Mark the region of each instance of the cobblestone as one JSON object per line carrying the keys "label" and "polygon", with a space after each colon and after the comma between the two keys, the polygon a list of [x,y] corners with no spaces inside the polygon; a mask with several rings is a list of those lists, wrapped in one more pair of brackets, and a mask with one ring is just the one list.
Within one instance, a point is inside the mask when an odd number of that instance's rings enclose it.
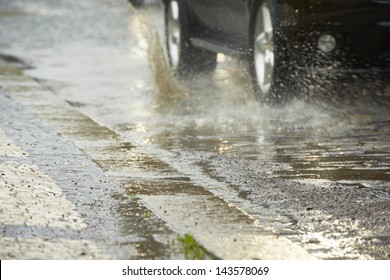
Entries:
{"label": "cobblestone", "polygon": [[6,236],[12,228],[21,227],[23,232],[28,232],[28,228],[44,228],[60,230],[71,230],[80,231],[85,230],[87,226],[83,219],[76,210],[74,205],[69,201],[55,182],[28,158],[28,154],[19,147],[0,130],[0,223],[0,231],[3,235],[0,239],[0,259],[15,258],[19,259],[44,258],[95,258],[98,251],[96,242],[88,240],[69,240],[63,239],[49,240],[45,238],[33,237],[34,233],[27,236]]}
{"label": "cobblestone", "polygon": [[37,237],[33,238],[11,237],[4,237],[0,239],[0,247],[2,248],[1,257],[3,259],[75,259],[73,258],[82,259],[91,259],[100,258],[96,254],[98,249],[95,243],[89,240],[84,240],[58,239],[49,241],[46,239]]}
{"label": "cobblestone", "polygon": [[[83,153],[72,144],[62,139],[60,135],[45,125],[37,118],[4,94],[4,91],[11,95],[21,92],[29,92],[31,97],[39,90],[48,92],[31,79],[27,78],[17,71],[2,71],[0,78],[0,213],[0,259],[12,258],[21,259],[90,259],[113,258],[101,240],[110,239],[109,234],[103,234],[99,224],[104,224],[104,219],[96,219],[96,216],[87,215],[83,209],[87,208],[91,211],[99,207],[105,210],[99,201],[104,192],[98,192],[98,184],[106,189],[110,184],[102,184],[101,181],[106,178],[98,169]],[[97,191],[93,196],[93,201],[86,199],[81,189],[92,191],[93,186]],[[54,98],[44,98],[42,106],[53,106]],[[0,61],[2,69],[11,67]],[[35,104],[32,97],[29,104]],[[78,178],[74,177],[75,173],[80,174]],[[76,197],[83,197],[83,199],[73,199]]]}

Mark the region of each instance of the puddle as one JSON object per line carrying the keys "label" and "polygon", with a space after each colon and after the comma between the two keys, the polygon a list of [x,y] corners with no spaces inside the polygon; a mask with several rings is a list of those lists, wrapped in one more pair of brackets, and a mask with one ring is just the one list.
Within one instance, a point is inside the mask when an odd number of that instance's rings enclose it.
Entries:
{"label": "puddle", "polygon": [[[129,243],[134,246],[136,252],[129,252],[128,259],[147,259],[151,260],[156,259],[186,259],[185,253],[178,250],[172,250],[172,246],[169,245],[170,241],[175,239],[175,233],[171,230],[167,228],[165,223],[152,214],[140,201],[136,196],[130,194],[128,195],[117,195],[114,197],[119,203],[117,210],[120,215],[120,220],[118,220],[116,226],[120,229],[122,236],[135,236],[134,240],[127,240],[126,243]],[[122,246],[127,244],[119,244]]]}
{"label": "puddle", "polygon": [[211,193],[207,191],[202,187],[189,182],[181,181],[176,182],[172,180],[160,181],[139,181],[128,184],[127,188],[129,189],[130,193],[134,193],[140,195],[175,195],[184,193],[188,195],[211,195]]}

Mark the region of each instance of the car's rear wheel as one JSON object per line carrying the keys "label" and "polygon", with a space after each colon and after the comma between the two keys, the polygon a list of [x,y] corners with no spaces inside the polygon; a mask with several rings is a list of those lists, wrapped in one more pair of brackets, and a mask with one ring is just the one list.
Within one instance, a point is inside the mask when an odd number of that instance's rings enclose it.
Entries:
{"label": "car's rear wheel", "polygon": [[287,81],[285,73],[288,68],[288,64],[285,55],[284,57],[283,42],[279,28],[279,16],[274,1],[270,0],[264,0],[259,2],[254,14],[251,29],[251,51],[249,57],[251,77],[256,96],[261,103],[281,103],[285,101],[288,95],[286,91]]}
{"label": "car's rear wheel", "polygon": [[169,0],[165,6],[165,26],[167,50],[168,59],[173,72],[180,77],[187,77],[192,74],[198,74],[202,72],[209,72],[215,69],[216,65],[216,53],[194,47],[191,43],[189,38],[190,26],[183,1],[175,0]]}

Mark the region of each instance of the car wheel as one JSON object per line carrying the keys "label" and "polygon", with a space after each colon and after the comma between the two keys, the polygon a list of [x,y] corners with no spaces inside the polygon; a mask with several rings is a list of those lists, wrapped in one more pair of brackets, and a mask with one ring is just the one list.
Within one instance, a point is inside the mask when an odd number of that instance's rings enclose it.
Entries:
{"label": "car wheel", "polygon": [[279,19],[274,1],[270,0],[261,0],[254,14],[251,29],[251,50],[249,58],[251,77],[256,96],[261,103],[281,103],[286,101],[286,94],[285,89],[287,81],[281,79],[286,70],[287,65],[286,60],[283,56],[284,51],[282,42],[281,33],[278,31],[279,27]]}
{"label": "car wheel", "polygon": [[168,58],[172,71],[180,77],[187,77],[192,74],[196,74],[213,71],[216,66],[216,53],[194,47],[191,43],[189,38],[190,26],[186,12],[184,1],[170,0],[165,4],[165,27],[167,51]]}

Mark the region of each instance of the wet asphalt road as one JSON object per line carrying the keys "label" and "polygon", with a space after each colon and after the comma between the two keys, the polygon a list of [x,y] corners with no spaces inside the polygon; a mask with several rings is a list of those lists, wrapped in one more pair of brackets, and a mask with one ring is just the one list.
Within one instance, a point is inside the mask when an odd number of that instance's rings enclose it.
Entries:
{"label": "wet asphalt road", "polygon": [[[147,1],[145,7],[135,10],[125,0],[85,1],[0,1],[0,52],[21,59],[24,73],[84,116],[63,125],[62,133],[96,163],[105,175],[120,182],[112,188],[117,195],[107,200],[110,207],[100,209],[99,215],[110,216],[111,207],[119,210],[111,217],[121,229],[102,241],[122,248],[115,253],[110,251],[112,258],[182,258],[180,254],[172,253],[166,244],[178,233],[191,233],[213,254],[221,258],[277,258],[307,256],[324,259],[390,259],[390,85],[385,79],[375,78],[338,83],[318,79],[305,80],[306,87],[291,104],[278,108],[264,108],[253,99],[243,61],[222,58],[213,77],[198,77],[178,84],[167,71],[162,44],[162,7],[159,2]],[[95,136],[87,144],[68,131],[78,124]],[[79,209],[92,228],[97,227],[93,210]],[[109,222],[100,224],[101,232],[110,232],[113,224]],[[125,253],[129,245],[135,253],[130,256]],[[95,235],[91,232],[84,234],[94,240]],[[78,201],[77,195],[69,195],[72,201]],[[40,108],[41,114],[50,115]]]}

